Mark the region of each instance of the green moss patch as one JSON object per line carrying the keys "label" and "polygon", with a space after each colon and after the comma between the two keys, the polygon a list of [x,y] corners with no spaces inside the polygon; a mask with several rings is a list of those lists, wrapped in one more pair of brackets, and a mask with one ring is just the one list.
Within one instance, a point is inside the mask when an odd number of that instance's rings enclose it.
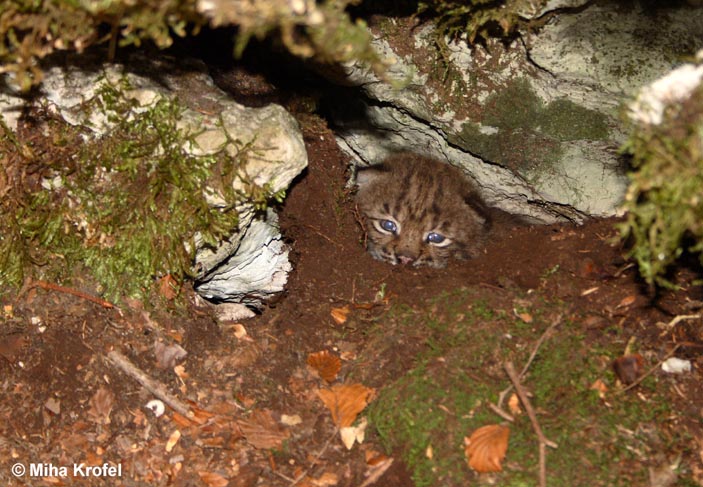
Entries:
{"label": "green moss patch", "polygon": [[[400,455],[408,465],[417,486],[465,486],[480,481],[479,476],[469,468],[464,456],[463,439],[480,426],[504,422],[489,406],[510,383],[502,365],[511,360],[519,371],[526,362],[537,342],[558,315],[564,312],[560,303],[545,301],[529,312],[502,308],[500,302],[476,302],[476,291],[465,289],[436,297],[427,311],[402,309],[390,312],[377,326],[384,338],[374,344],[372,354],[392,362],[394,358],[393,346],[415,351],[412,361],[392,367],[398,374],[393,383],[381,389],[378,399],[370,406],[370,420],[388,451]],[[608,364],[621,353],[619,346],[583,349],[584,338],[577,320],[564,319],[543,342],[522,383],[532,394],[532,402],[545,435],[558,444],[558,449],[547,449],[548,485],[617,486],[644,485],[648,481],[645,464],[649,454],[673,439],[662,439],[653,426],[667,416],[668,404],[657,392],[657,384],[653,378],[646,379],[638,395],[633,393],[599,395],[591,386],[599,379],[613,389],[615,380]],[[538,476],[538,443],[527,415],[523,413],[510,425],[511,433],[507,455],[500,473],[486,475],[497,485],[508,486],[536,485]],[[516,312],[533,318],[529,323],[516,316]]]}
{"label": "green moss patch", "polygon": [[[46,127],[47,137],[37,137],[43,127],[26,124],[16,135],[4,126],[0,149],[6,161],[5,172],[8,176],[0,223],[0,285],[19,285],[26,275],[53,280],[67,280],[80,266],[98,282],[98,288],[109,298],[144,294],[157,277],[168,275],[180,280],[189,275],[193,262],[196,234],[205,245],[215,246],[219,240],[236,230],[238,215],[234,207],[245,200],[260,208],[275,194],[242,180],[248,193],[235,192],[232,183],[239,175],[237,169],[248,155],[245,146],[234,159],[223,150],[211,156],[193,156],[186,149],[195,135],[186,133],[177,126],[183,111],[177,100],[162,98],[145,107],[124,95],[129,85],[124,81],[119,86],[104,82],[94,98],[84,105],[85,124],[95,113],[107,118],[113,128],[98,138],[84,128],[71,126],[45,112],[34,114],[34,120]],[[205,197],[206,191],[214,192],[225,202],[216,209],[207,204]]]}
{"label": "green moss patch", "polygon": [[577,105],[563,98],[544,105],[526,79],[516,79],[500,90],[487,98],[481,120],[482,129],[478,124],[466,123],[462,128],[462,132],[451,141],[486,159],[495,161],[528,177],[535,173],[547,170],[562,157],[561,143],[578,140],[604,140],[609,136],[607,117],[603,114]]}
{"label": "green moss patch", "polygon": [[650,125],[633,127],[632,133],[623,151],[633,155],[632,164],[635,170],[630,175],[630,185],[626,198],[627,220],[620,228],[623,239],[632,239],[631,255],[636,259],[641,274],[648,283],[668,287],[675,287],[667,273],[670,267],[687,252],[692,253],[703,264],[703,145],[703,87],[699,87],[690,100],[669,109],[661,125]]}

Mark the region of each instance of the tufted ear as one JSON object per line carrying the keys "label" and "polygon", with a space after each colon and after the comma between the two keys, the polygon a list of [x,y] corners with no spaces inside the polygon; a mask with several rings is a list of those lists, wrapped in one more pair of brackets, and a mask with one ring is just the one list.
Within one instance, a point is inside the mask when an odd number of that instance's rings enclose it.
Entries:
{"label": "tufted ear", "polygon": [[358,167],[356,171],[356,185],[361,188],[362,187],[367,186],[388,172],[388,168],[382,164],[375,165],[364,167]]}

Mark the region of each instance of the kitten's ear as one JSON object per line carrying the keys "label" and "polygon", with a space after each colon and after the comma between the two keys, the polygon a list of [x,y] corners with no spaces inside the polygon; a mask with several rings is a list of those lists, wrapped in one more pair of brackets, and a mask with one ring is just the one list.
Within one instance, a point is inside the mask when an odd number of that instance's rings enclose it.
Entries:
{"label": "kitten's ear", "polygon": [[490,214],[487,207],[479,197],[472,193],[468,194],[464,195],[464,201],[469,208],[474,212],[477,218],[481,221],[481,225],[489,229],[492,225]]}
{"label": "kitten's ear", "polygon": [[362,187],[366,186],[376,180],[384,174],[388,172],[388,170],[382,163],[377,165],[370,166],[364,167],[358,167],[356,173],[356,184],[358,187]]}

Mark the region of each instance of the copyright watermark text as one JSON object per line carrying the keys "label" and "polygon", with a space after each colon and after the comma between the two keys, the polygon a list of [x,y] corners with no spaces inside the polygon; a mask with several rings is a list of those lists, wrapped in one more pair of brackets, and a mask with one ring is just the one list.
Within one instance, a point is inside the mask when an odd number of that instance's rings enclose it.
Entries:
{"label": "copyright watermark text", "polygon": [[106,463],[99,465],[95,465],[75,464],[71,466],[59,466],[49,463],[15,463],[11,468],[11,473],[16,477],[22,477],[26,476],[33,477],[98,477],[109,478],[122,476],[122,464],[113,465]]}

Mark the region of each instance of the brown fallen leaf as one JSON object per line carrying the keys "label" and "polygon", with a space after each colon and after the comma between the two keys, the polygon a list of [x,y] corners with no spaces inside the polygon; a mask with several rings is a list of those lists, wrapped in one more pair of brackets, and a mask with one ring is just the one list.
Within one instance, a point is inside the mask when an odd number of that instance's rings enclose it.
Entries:
{"label": "brown fallen leaf", "polygon": [[45,402],[44,407],[51,412],[56,415],[59,415],[61,411],[60,401],[55,398],[51,397]]}
{"label": "brown fallen leaf", "polygon": [[598,392],[600,398],[604,398],[606,393],[607,393],[608,389],[607,385],[600,379],[597,379],[591,384],[590,389]]}
{"label": "brown fallen leaf", "polygon": [[635,382],[644,372],[644,358],[639,354],[632,354],[620,357],[614,360],[612,364],[613,369],[621,382],[626,385],[629,385]]}
{"label": "brown fallen leaf", "polygon": [[159,280],[159,294],[164,298],[169,301],[174,300],[178,295],[180,291],[180,286],[176,278],[171,275],[172,274],[168,274],[160,279]]}
{"label": "brown fallen leaf", "polygon": [[355,443],[363,443],[365,439],[365,431],[368,424],[366,419],[364,416],[356,426],[351,426],[340,428],[340,437],[347,450],[351,450],[351,449]]}
{"label": "brown fallen leaf", "polygon": [[187,356],[187,351],[177,344],[167,345],[157,340],[154,345],[154,351],[157,361],[157,367],[161,369],[172,369],[176,364]]}
{"label": "brown fallen leaf", "polygon": [[13,306],[11,305],[3,305],[3,315],[5,319],[10,319],[14,316],[13,313]]}
{"label": "brown fallen leaf", "polygon": [[102,424],[110,424],[110,416],[114,403],[115,397],[112,391],[104,387],[100,387],[94,394],[89,401],[90,407],[88,414],[94,422]]}
{"label": "brown fallen leaf", "polygon": [[171,452],[181,438],[181,433],[180,431],[176,429],[170,435],[165,447],[166,452]]}
{"label": "brown fallen leaf", "polygon": [[520,414],[522,414],[522,409],[520,403],[519,397],[516,395],[518,394],[512,393],[508,401],[508,407],[511,413],[512,414],[516,416]]}
{"label": "brown fallen leaf", "polygon": [[348,385],[344,384],[339,384],[327,389],[321,389],[317,391],[319,397],[330,411],[334,422],[340,428],[351,426],[360,412],[372,401],[375,395],[375,389],[366,387],[361,384],[357,383]]}
{"label": "brown fallen leaf", "polygon": [[239,345],[230,353],[226,360],[227,365],[235,369],[243,369],[255,363],[264,352],[261,346],[252,340],[248,339],[246,340],[242,340]]}
{"label": "brown fallen leaf", "polygon": [[197,472],[202,481],[209,487],[227,487],[229,480],[225,477],[220,474],[213,472],[201,471]]}
{"label": "brown fallen leaf", "polygon": [[189,378],[190,376],[183,365],[178,365],[174,367],[173,368],[174,372],[180,379],[184,380]]}
{"label": "brown fallen leaf", "polygon": [[471,436],[464,439],[466,459],[470,467],[477,472],[481,473],[496,472],[503,470],[501,464],[507,451],[509,435],[510,431],[508,427],[500,425],[486,425],[474,431]]}
{"label": "brown fallen leaf", "polygon": [[336,473],[330,472],[324,472],[320,477],[312,479],[312,484],[316,487],[329,487],[334,486],[338,484],[340,479]]}
{"label": "brown fallen leaf", "polygon": [[250,465],[240,465],[235,476],[231,478],[227,487],[255,487],[258,481],[262,476],[262,471],[261,467]]}
{"label": "brown fallen leaf", "polygon": [[531,314],[527,312],[518,313],[516,312],[517,317],[519,317],[524,323],[528,323],[528,324],[533,322],[533,318]]}
{"label": "brown fallen leaf", "polygon": [[576,276],[583,278],[592,278],[596,271],[596,265],[594,261],[590,258],[586,257],[578,263],[576,270]]}
{"label": "brown fallen leaf", "polygon": [[337,377],[338,372],[341,368],[341,361],[339,357],[330,353],[329,351],[321,351],[319,352],[308,354],[307,363],[308,365],[315,370],[322,379],[328,382],[333,382]]}
{"label": "brown fallen leaf", "polygon": [[635,295],[631,295],[622,299],[618,305],[617,304],[616,309],[618,308],[627,307],[633,304],[636,300],[636,296]]}
{"label": "brown fallen leaf", "polygon": [[4,357],[9,363],[14,363],[22,351],[27,348],[30,342],[28,335],[18,334],[0,337],[0,356]]}
{"label": "brown fallen leaf", "polygon": [[246,419],[238,420],[237,424],[248,443],[258,449],[263,449],[280,448],[284,440],[290,437],[290,432],[282,427],[273,417],[271,412],[267,410],[256,410]]}
{"label": "brown fallen leaf", "polygon": [[342,307],[332,308],[330,313],[332,318],[338,325],[342,325],[347,321],[350,310],[349,306],[347,305]]}

